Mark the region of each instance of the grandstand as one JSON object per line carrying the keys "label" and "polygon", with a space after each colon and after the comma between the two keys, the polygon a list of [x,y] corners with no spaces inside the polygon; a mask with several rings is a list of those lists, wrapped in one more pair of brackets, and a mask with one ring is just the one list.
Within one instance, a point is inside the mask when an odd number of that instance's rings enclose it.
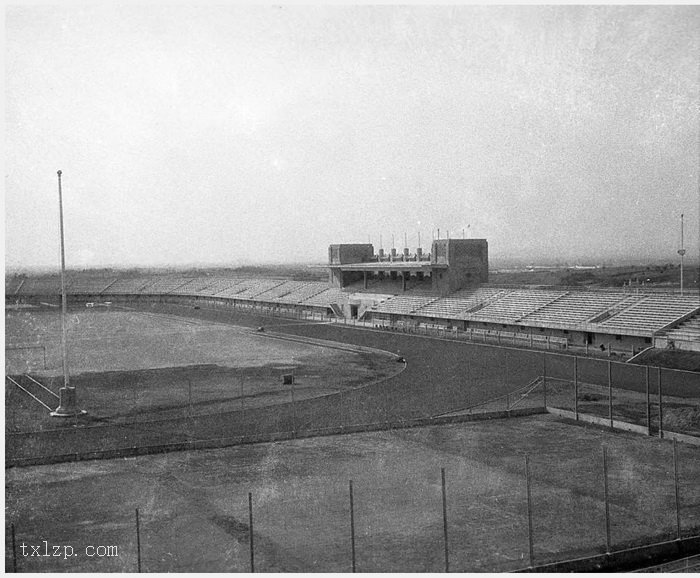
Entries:
{"label": "grandstand", "polygon": [[619,293],[596,292],[590,291],[570,291],[545,306],[534,311],[520,319],[524,323],[536,323],[546,325],[553,325],[576,326],[590,320],[614,307],[618,304],[625,301],[628,297],[621,297]]}
{"label": "grandstand", "polygon": [[[615,340],[621,347],[633,350],[656,345],[700,350],[700,299],[696,296],[605,290],[583,290],[547,288],[490,286],[487,279],[486,245],[484,240],[445,240],[433,243],[432,252],[425,256],[419,248],[413,256],[406,248],[402,255],[374,255],[372,245],[334,245],[329,250],[329,283],[270,278],[162,275],[107,279],[72,274],[67,287],[73,301],[153,296],[170,301],[186,303],[214,297],[220,305],[265,307],[290,313],[308,311],[321,312],[328,320],[340,317],[381,324],[434,325],[465,331],[506,332],[526,336],[557,338],[573,345],[597,346]],[[6,300],[13,301],[60,295],[60,279],[55,275],[33,278],[16,277],[6,279]]]}
{"label": "grandstand", "polygon": [[475,311],[470,312],[470,318],[478,320],[484,320],[510,323],[514,323],[528,315],[552,303],[566,294],[565,292],[549,291],[516,290],[491,301]]}
{"label": "grandstand", "polygon": [[678,320],[691,314],[698,309],[698,297],[690,297],[649,295],[640,299],[635,303],[599,323],[601,327],[621,330],[626,332],[633,331],[645,333],[657,331]]}
{"label": "grandstand", "polygon": [[465,319],[468,312],[476,308],[481,307],[489,302],[505,295],[511,291],[497,288],[481,287],[473,289],[462,289],[457,291],[452,294],[433,301],[420,308],[420,315],[433,318],[448,319]]}
{"label": "grandstand", "polygon": [[436,296],[424,296],[401,295],[397,296],[393,296],[372,308],[371,311],[375,311],[378,313],[388,313],[404,315],[409,315],[414,314],[423,307],[438,300]]}
{"label": "grandstand", "polygon": [[677,342],[686,348],[700,351],[700,315],[696,314],[667,332],[665,336],[666,344],[670,342],[675,347]]}

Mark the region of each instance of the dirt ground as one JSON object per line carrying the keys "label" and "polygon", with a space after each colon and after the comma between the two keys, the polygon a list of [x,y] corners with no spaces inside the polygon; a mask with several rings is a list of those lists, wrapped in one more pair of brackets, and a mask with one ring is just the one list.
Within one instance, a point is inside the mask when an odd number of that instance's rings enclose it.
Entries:
{"label": "dirt ground", "polygon": [[[605,548],[602,447],[608,448],[611,534],[613,548],[675,536],[675,505],[671,442],[610,431],[546,416],[538,416],[386,432],[325,437],[214,450],[12,469],[6,470],[6,522],[15,524],[19,571],[134,571],[137,565],[135,511],[138,507],[143,571],[250,571],[248,492],[252,494],[255,571],[349,572],[351,568],[349,481],[353,480],[357,570],[365,572],[441,572],[445,568],[440,468],[446,469],[448,540],[451,571],[506,571],[528,566],[525,454],[529,454],[532,480],[534,562],[538,563],[600,552]],[[697,448],[678,444],[682,534],[695,534],[700,527],[700,464]],[[41,545],[72,546],[75,557],[21,556],[21,545]],[[99,558],[86,555],[86,546],[117,545],[119,556]],[[12,565],[11,538],[6,540],[6,569]]]}

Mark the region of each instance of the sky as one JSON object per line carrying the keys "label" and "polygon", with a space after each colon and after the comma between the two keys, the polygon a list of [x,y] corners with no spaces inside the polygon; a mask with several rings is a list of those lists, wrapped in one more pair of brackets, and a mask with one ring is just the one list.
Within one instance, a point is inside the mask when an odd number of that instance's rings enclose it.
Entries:
{"label": "sky", "polygon": [[628,258],[677,260],[682,212],[689,260],[697,257],[700,244],[699,141],[699,54],[700,6],[334,6],[146,5],[110,3],[92,6],[7,5],[5,17],[5,268],[59,267],[58,170],[62,172],[67,267],[190,265],[326,261],[328,244],[357,242],[401,248],[406,235],[409,248],[428,247],[431,236],[487,238],[491,257],[597,262]]}

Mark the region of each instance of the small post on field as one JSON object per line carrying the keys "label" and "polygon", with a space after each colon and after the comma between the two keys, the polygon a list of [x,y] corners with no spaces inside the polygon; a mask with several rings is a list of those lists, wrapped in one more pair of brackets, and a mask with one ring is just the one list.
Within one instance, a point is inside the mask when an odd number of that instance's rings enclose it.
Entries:
{"label": "small post on field", "polygon": [[612,380],[612,367],[610,359],[607,365],[608,374],[609,396],[609,414],[610,428],[613,428],[613,403]]}
{"label": "small post on field", "polygon": [[677,540],[681,540],[681,529],[680,506],[679,481],[678,470],[677,441],[674,437],[673,442],[673,460],[674,474],[675,496],[676,517],[677,531]]}
{"label": "small post on field", "polygon": [[11,523],[11,536],[12,542],[13,564],[13,573],[17,573],[17,562],[16,547],[15,528],[14,523]]}
{"label": "small post on field", "polygon": [[604,480],[604,491],[605,513],[606,535],[606,553],[611,553],[611,538],[610,523],[609,500],[608,477],[607,454],[607,448],[603,445],[603,458]]}
{"label": "small post on field", "polygon": [[449,572],[449,557],[448,534],[447,509],[446,492],[446,487],[445,468],[441,468],[442,501],[443,521],[444,545],[445,567],[445,573]]}
{"label": "small post on field", "polygon": [[248,496],[249,510],[249,536],[250,558],[250,569],[251,573],[255,573],[254,554],[254,531],[253,520],[252,497],[252,493],[249,492]]}
{"label": "small post on field", "polygon": [[297,433],[297,417],[296,413],[295,392],[295,377],[294,372],[292,369],[291,386],[291,397],[292,405],[293,433],[293,437],[296,437]]}
{"label": "small post on field", "polygon": [[137,549],[137,569],[138,573],[142,573],[141,558],[140,530],[139,509],[137,508],[135,509],[136,523],[136,527]]}
{"label": "small post on field", "polygon": [[188,377],[188,416],[190,435],[190,441],[191,443],[194,437],[193,418],[192,395],[192,386],[191,381]]}
{"label": "small post on field", "polygon": [[645,367],[645,377],[646,399],[646,411],[647,431],[647,435],[651,435],[651,419],[650,396],[650,368],[647,364]]}
{"label": "small post on field", "polygon": [[658,374],[658,400],[659,422],[659,431],[658,433],[660,438],[663,438],[663,418],[662,395],[662,391],[661,368],[659,367],[657,368]]}
{"label": "small post on field", "polygon": [[354,509],[353,483],[351,479],[349,482],[350,514],[350,520],[351,540],[352,572],[355,573],[356,571],[356,559],[355,536]]}
{"label": "small post on field", "polygon": [[529,460],[529,455],[525,454],[526,481],[527,501],[528,525],[529,558],[530,567],[534,566],[534,548],[532,512],[531,483]]}
{"label": "small post on field", "polygon": [[[542,373],[543,387],[543,391],[546,392],[546,380],[547,376],[546,369],[546,355],[544,352],[542,355]],[[545,396],[544,405],[546,408],[546,393],[544,394]]]}
{"label": "small post on field", "polygon": [[578,357],[574,355],[574,410],[575,420],[579,420],[578,405]]}

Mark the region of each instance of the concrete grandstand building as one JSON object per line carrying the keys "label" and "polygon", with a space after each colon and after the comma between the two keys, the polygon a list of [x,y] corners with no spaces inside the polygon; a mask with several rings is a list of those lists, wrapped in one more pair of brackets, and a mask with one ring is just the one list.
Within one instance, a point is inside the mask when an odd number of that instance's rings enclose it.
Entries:
{"label": "concrete grandstand building", "polygon": [[[680,296],[672,293],[645,293],[638,290],[585,290],[562,287],[500,286],[488,283],[488,245],[485,239],[439,239],[432,242],[430,253],[391,250],[388,255],[369,244],[337,244],[329,246],[328,261],[329,281],[296,281],[287,279],[213,276],[189,277],[174,275],[130,278],[92,278],[75,274],[66,287],[74,302],[123,302],[149,300],[194,305],[246,308],[274,315],[307,316],[417,332],[438,329],[463,338],[511,344],[527,347],[613,349],[630,355],[649,347],[672,347],[700,351],[700,300],[697,295]],[[35,278],[6,277],[6,301],[52,300],[60,295],[60,280],[55,276]]]}

